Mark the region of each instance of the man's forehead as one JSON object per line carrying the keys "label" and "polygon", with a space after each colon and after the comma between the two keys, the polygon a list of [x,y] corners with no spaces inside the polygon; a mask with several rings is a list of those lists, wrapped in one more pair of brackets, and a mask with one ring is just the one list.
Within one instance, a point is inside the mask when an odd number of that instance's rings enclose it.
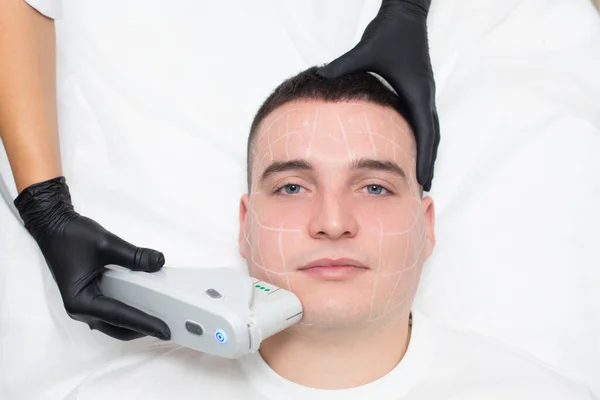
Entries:
{"label": "man's forehead", "polygon": [[266,116],[260,125],[257,134],[259,139],[265,139],[265,134],[270,132],[270,136],[286,134],[290,129],[303,130],[334,127],[341,121],[347,128],[364,129],[374,128],[380,131],[384,130],[393,132],[395,127],[401,133],[409,132],[410,128],[405,120],[396,111],[389,107],[385,107],[371,102],[356,100],[340,102],[329,102],[318,100],[300,100],[287,103],[277,108]]}
{"label": "man's forehead", "polygon": [[393,109],[364,101],[330,102],[305,100],[288,103],[271,112],[260,125],[255,141],[254,152],[259,161],[265,158],[269,161],[275,159],[308,158],[320,156],[335,159],[345,158],[346,160],[364,157],[384,158],[396,160],[404,153],[404,158],[409,157],[412,140],[412,133],[407,122]]}

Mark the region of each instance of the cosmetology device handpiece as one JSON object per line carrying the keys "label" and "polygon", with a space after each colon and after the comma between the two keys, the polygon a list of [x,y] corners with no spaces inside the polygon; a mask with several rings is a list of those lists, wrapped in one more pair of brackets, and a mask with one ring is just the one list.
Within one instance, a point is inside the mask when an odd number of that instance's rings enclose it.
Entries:
{"label": "cosmetology device handpiece", "polygon": [[164,267],[158,272],[150,273],[135,271],[109,264],[107,271],[103,274],[100,285],[103,294],[107,295],[163,320],[171,328],[171,342],[205,353],[225,358],[236,358],[248,353],[256,352],[263,340],[300,321],[303,311],[299,299],[291,292],[268,283],[248,276],[239,271],[229,268],[182,268]]}

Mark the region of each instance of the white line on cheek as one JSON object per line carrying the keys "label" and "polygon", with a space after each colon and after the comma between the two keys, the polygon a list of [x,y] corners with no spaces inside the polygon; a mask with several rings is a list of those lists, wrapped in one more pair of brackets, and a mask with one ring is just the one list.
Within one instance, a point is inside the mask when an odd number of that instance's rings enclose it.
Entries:
{"label": "white line on cheek", "polygon": [[385,313],[383,313],[379,316],[374,318],[368,319],[368,323],[374,322],[380,320],[390,314],[395,310],[400,307],[404,307],[403,308],[401,312],[403,314],[408,307],[408,304],[405,304],[406,302],[404,298],[398,305],[396,305],[389,310]]}
{"label": "white line on cheek", "polygon": [[279,233],[278,242],[279,251],[282,264],[284,269],[287,286],[287,290],[292,291],[291,287],[287,269],[286,262],[283,249],[282,236],[283,238],[283,223],[282,221],[281,229]]}
{"label": "white line on cheek", "polygon": [[[390,295],[388,302],[384,311],[380,317],[376,318],[377,319],[386,315],[389,314],[389,305],[391,301],[391,296],[396,291],[396,286],[399,282],[402,276],[406,272],[413,271],[418,264],[419,256],[420,255],[425,243],[426,233],[423,235],[421,235],[421,242],[418,249],[416,253],[416,258],[414,262],[409,266],[397,272],[389,274],[390,275],[386,274],[386,276],[390,276],[398,274],[398,279],[395,286]],[[412,285],[407,291],[414,292],[414,287],[419,283],[412,279]],[[406,253],[406,257],[408,257],[408,250]],[[392,309],[398,308],[395,305]],[[405,302],[404,299],[401,304]],[[405,261],[406,264],[406,258]]]}
{"label": "white line on cheek", "polygon": [[414,218],[412,223],[409,227],[402,231],[388,232],[385,233],[386,236],[401,235],[409,233],[415,226],[417,224],[418,218],[416,213],[414,213],[411,209],[411,213]]}
{"label": "white line on cheek", "polygon": [[[269,279],[272,283],[273,281],[272,277],[271,279],[271,273],[272,275],[281,276],[286,276],[287,274],[288,273],[274,271],[267,268],[262,264],[261,264],[256,261],[251,253],[252,264],[257,268],[258,268],[264,271],[267,275],[267,279]],[[252,247],[249,241],[249,235],[245,237],[247,244]]]}
{"label": "white line on cheek", "polygon": [[[262,252],[262,248],[260,244],[260,232],[261,231],[257,230],[257,241],[256,246],[258,249],[259,256],[260,258],[261,264],[259,264],[255,261],[253,257],[252,258],[253,264],[264,270],[267,275],[267,279],[272,282],[272,279],[267,268],[263,267],[265,263],[264,258]],[[252,216],[253,220],[257,221],[258,219],[254,208],[252,206]],[[250,247],[253,249],[253,246]]]}
{"label": "white line on cheek", "polygon": [[[409,268],[404,268],[399,271],[399,272],[394,286],[389,295],[389,297],[385,308],[384,309],[383,314],[385,314],[386,313],[388,309],[395,292],[403,274]],[[402,265],[406,265],[407,263],[408,254],[410,247],[410,236],[408,236],[408,242],[406,246],[405,255],[405,257]]]}
{"label": "white line on cheek", "polygon": [[378,265],[376,273],[374,280],[370,305],[370,309],[369,320],[372,316],[374,305],[374,301],[376,288],[382,264],[382,255],[383,233],[383,225],[381,219],[379,219],[380,229],[379,242],[379,246],[378,253],[379,251],[378,261]]}

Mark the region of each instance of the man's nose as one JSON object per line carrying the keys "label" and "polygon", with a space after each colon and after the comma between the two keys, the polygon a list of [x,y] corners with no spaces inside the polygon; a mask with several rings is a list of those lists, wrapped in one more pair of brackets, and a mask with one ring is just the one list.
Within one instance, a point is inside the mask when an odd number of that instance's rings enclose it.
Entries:
{"label": "man's nose", "polygon": [[328,238],[331,239],[338,239],[346,237],[354,237],[358,231],[358,224],[356,220],[356,214],[353,205],[353,199],[335,195],[322,195],[315,199],[314,212],[310,222],[309,230],[312,237],[320,239]]}

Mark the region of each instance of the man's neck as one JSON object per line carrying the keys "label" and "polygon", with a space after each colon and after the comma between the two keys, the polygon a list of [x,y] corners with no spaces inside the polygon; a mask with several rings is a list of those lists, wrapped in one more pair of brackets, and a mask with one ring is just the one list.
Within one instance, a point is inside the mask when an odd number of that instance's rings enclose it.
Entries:
{"label": "man's neck", "polygon": [[410,339],[411,329],[409,325],[409,316],[407,315],[385,329],[379,329],[377,324],[357,332],[340,332],[303,328],[300,333],[284,331],[265,340],[261,345],[260,354],[269,366],[283,378],[304,386],[320,389],[342,389],[360,386],[379,379],[395,368],[404,356]]}

